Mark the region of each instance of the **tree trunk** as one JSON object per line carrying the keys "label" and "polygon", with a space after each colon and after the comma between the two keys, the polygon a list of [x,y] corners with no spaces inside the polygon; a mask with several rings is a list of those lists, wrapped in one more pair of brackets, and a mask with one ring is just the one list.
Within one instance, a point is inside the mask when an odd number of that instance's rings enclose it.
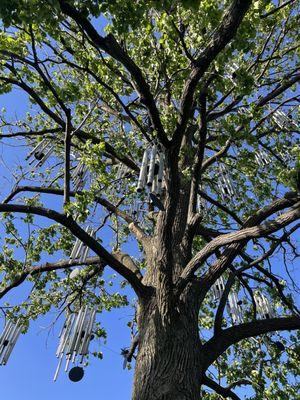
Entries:
{"label": "tree trunk", "polygon": [[200,394],[201,362],[200,351],[200,344],[198,328],[198,313],[195,306],[182,302],[179,308],[174,311],[167,326],[163,326],[164,317],[161,316],[155,301],[151,300],[146,306],[141,307],[138,318],[139,332],[139,349],[136,362],[133,393],[132,400],[200,400]]}

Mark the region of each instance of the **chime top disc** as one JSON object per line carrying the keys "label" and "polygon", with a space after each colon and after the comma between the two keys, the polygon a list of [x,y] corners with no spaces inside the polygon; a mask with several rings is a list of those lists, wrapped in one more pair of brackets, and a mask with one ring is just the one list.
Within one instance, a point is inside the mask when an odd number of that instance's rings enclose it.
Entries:
{"label": "chime top disc", "polygon": [[83,377],[84,375],[84,371],[82,367],[73,367],[69,372],[69,378],[72,382],[76,382],[80,381]]}

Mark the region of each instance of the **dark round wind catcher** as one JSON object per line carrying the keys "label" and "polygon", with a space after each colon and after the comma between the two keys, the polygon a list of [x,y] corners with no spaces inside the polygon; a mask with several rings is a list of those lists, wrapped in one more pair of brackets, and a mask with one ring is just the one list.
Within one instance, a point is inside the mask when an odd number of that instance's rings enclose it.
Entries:
{"label": "dark round wind catcher", "polygon": [[84,371],[82,367],[80,367],[76,366],[78,367],[73,367],[69,372],[69,379],[73,382],[78,382],[82,379],[84,375]]}

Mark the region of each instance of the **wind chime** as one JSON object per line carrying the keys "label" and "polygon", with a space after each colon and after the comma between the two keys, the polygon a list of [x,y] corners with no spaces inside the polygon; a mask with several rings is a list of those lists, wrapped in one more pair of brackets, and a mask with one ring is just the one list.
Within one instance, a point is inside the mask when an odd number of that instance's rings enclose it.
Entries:
{"label": "wind chime", "polygon": [[291,119],[293,118],[291,114],[288,115],[281,110],[277,109],[272,115],[272,117],[274,121],[279,127],[279,128],[283,129],[290,128],[288,129],[298,128],[298,125]]}
{"label": "wind chime", "polygon": [[221,164],[219,166],[218,185],[220,188],[222,200],[225,201],[229,198],[230,199],[232,199],[233,198],[235,194],[229,173],[226,168],[225,165]]}
{"label": "wind chime", "polygon": [[275,315],[274,311],[267,297],[260,292],[255,290],[254,295],[254,300],[256,305],[257,311],[259,315],[262,319],[266,319],[271,318]]}
{"label": "wind chime", "polygon": [[0,365],[4,366],[5,365],[6,365],[14,347],[20,334],[22,330],[22,325],[20,319],[17,319],[19,320],[15,323],[11,321],[8,321],[5,325],[4,329],[0,337]]}
{"label": "wind chime", "polygon": [[159,210],[163,211],[164,209],[163,205],[160,199],[162,192],[162,187],[164,168],[164,153],[160,150],[159,145],[153,144],[151,148],[146,148],[143,155],[142,163],[140,168],[140,172],[136,189],[137,193],[141,193],[145,190],[148,194],[148,197],[153,206],[158,208]]}
{"label": "wind chime", "polygon": [[264,150],[263,149],[256,151],[255,155],[255,159],[259,166],[265,166],[271,163],[272,160],[268,153]]}
{"label": "wind chime", "polygon": [[231,291],[228,296],[227,309],[227,310],[231,317],[234,324],[238,323],[242,323],[243,318],[242,311],[240,306],[240,302],[238,299],[237,293],[235,291]]}
{"label": "wind chime", "polygon": [[225,289],[225,284],[223,276],[220,276],[216,281],[212,287],[213,295],[213,297],[214,301],[219,300],[221,297]]}
{"label": "wind chime", "polygon": [[55,370],[54,381],[56,381],[63,361],[64,355],[66,360],[65,368],[65,372],[68,372],[70,362],[75,366],[69,372],[69,379],[76,382],[82,379],[84,372],[83,368],[77,364],[86,366],[86,359],[89,353],[89,345],[94,336],[93,331],[97,309],[86,306],[82,306],[78,312],[69,314],[59,335],[59,344],[56,353],[56,357],[59,359],[56,371]]}
{"label": "wind chime", "polygon": [[[86,262],[90,250],[88,246],[81,241],[81,240],[77,238],[74,245],[70,256],[70,260],[69,262],[71,263],[75,261],[82,263]],[[88,226],[85,230],[86,234],[87,233],[94,238],[96,233],[94,229],[92,227]]]}
{"label": "wind chime", "polygon": [[237,82],[235,80],[237,76],[237,72],[239,68],[239,67],[237,63],[233,63],[232,65],[228,66],[229,75],[228,73],[227,76],[236,87]]}
{"label": "wind chime", "polygon": [[73,183],[74,191],[78,191],[83,189],[85,185],[86,182],[86,178],[88,170],[87,166],[85,165],[80,161],[72,172],[71,177]]}
{"label": "wind chime", "polygon": [[41,167],[46,161],[49,158],[53,151],[55,146],[51,141],[50,139],[44,139],[36,145],[30,152],[25,159],[28,160],[31,158],[31,160],[28,165],[32,165],[35,167],[33,168]]}

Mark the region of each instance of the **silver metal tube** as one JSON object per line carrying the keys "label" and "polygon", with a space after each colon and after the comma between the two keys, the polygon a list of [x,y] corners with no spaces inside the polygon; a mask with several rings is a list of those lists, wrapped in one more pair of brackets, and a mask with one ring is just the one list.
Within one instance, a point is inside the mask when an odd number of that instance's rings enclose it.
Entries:
{"label": "silver metal tube", "polygon": [[63,358],[63,352],[60,356],[56,370],[54,376],[53,381],[55,382],[57,379],[61,366]]}
{"label": "silver metal tube", "polygon": [[74,345],[73,354],[73,361],[74,363],[76,354],[78,354],[78,351],[80,347],[80,343],[82,339],[82,332],[85,327],[86,322],[86,318],[88,310],[88,307],[86,306],[83,313],[80,323],[78,327],[78,334]]}
{"label": "silver metal tube", "polygon": [[153,178],[154,178],[155,164],[156,159],[157,149],[156,145],[154,145],[151,150],[150,162],[149,166],[149,170],[147,180],[147,186],[152,186]]}
{"label": "silver metal tube", "polygon": [[96,313],[96,309],[94,308],[92,311],[90,318],[89,328],[88,332],[84,345],[82,349],[82,353],[81,353],[83,356],[87,354],[88,354],[88,349],[91,338],[92,330],[94,325]]}
{"label": "silver metal tube", "polygon": [[7,323],[6,323],[3,331],[0,338],[0,350],[1,348],[1,347],[6,337],[7,332],[11,324],[10,320],[9,322],[8,320]]}
{"label": "silver metal tube", "polygon": [[87,339],[90,334],[92,321],[92,316],[93,310],[89,310],[88,320],[87,327],[85,331],[85,332],[81,345],[79,352],[80,355],[83,355],[83,349],[85,348],[85,344]]}
{"label": "silver metal tube", "polygon": [[143,156],[142,163],[140,170],[139,178],[138,179],[137,192],[141,192],[144,188],[146,183],[147,175],[147,171],[149,152],[147,148],[144,152]]}
{"label": "silver metal tube", "polygon": [[161,152],[159,155],[159,163],[158,178],[158,182],[162,182],[163,178],[164,166],[164,153]]}

